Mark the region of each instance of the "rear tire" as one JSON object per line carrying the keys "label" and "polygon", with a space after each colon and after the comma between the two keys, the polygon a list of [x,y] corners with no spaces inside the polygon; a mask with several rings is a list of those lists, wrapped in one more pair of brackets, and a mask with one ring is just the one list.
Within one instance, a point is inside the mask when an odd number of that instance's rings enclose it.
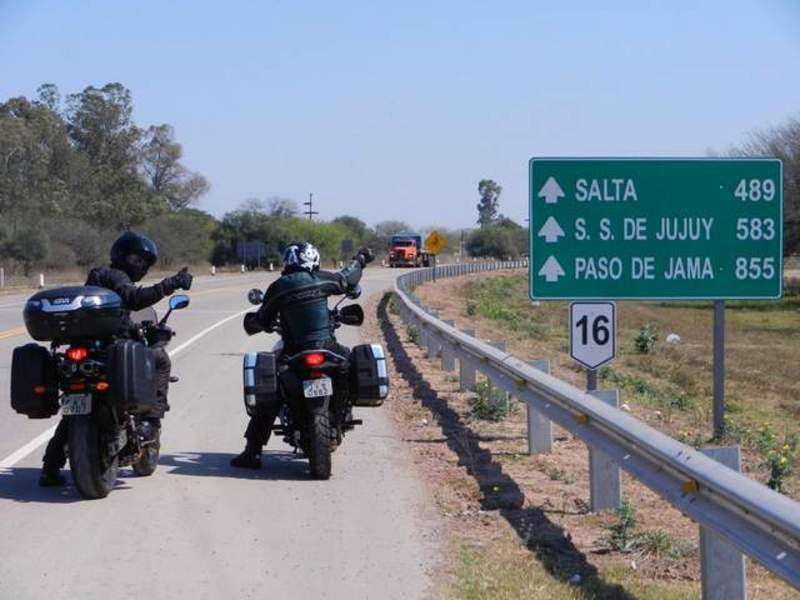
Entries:
{"label": "rear tire", "polygon": [[[90,415],[70,416],[69,425],[68,444],[69,462],[73,481],[81,496],[88,499],[105,498],[113,488],[116,481],[119,468],[117,455],[110,461],[104,456],[106,451],[95,419]],[[104,469],[103,465],[103,458],[108,464]]]}
{"label": "rear tire", "polygon": [[309,441],[308,446],[311,477],[320,480],[326,480],[330,478],[332,469],[331,448],[333,439],[331,433],[329,410],[326,402],[321,402],[310,409],[309,414]]}

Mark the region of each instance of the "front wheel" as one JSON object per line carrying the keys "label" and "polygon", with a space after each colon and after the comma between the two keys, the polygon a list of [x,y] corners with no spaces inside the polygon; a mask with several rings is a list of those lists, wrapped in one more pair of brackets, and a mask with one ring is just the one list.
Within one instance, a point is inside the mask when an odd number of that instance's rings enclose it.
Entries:
{"label": "front wheel", "polygon": [[315,479],[326,480],[330,478],[332,469],[331,449],[332,439],[328,403],[323,401],[315,404],[309,411],[309,441],[308,445],[311,476]]}
{"label": "front wheel", "polygon": [[89,499],[105,498],[114,486],[118,474],[119,464],[117,455],[110,459],[95,419],[90,415],[69,417],[68,449],[70,469],[75,486],[83,497]]}

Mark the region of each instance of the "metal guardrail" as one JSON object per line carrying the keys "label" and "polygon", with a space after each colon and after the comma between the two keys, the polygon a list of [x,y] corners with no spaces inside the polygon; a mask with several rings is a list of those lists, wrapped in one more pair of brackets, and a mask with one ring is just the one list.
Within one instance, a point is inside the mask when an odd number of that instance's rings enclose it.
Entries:
{"label": "metal guardrail", "polygon": [[[504,389],[540,413],[580,438],[592,449],[603,453],[702,527],[720,536],[795,587],[800,588],[800,504],[780,494],[647,425],[637,419],[493,346],[468,335],[430,314],[412,292],[415,287],[434,278],[433,268],[407,273],[396,280],[395,291],[401,302],[401,317],[435,339],[449,354],[484,374],[494,386]],[[476,272],[524,267],[524,261],[487,263],[468,263],[436,267],[436,279]]]}

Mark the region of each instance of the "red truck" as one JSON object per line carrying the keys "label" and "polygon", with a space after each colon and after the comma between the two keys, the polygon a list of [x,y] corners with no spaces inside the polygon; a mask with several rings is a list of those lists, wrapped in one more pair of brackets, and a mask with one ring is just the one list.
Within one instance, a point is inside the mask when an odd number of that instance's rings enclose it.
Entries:
{"label": "red truck", "polygon": [[431,255],[425,252],[422,246],[422,239],[420,235],[415,233],[402,233],[391,237],[390,241],[389,256],[389,265],[391,268],[398,267],[418,267],[423,266],[428,267],[431,262]]}

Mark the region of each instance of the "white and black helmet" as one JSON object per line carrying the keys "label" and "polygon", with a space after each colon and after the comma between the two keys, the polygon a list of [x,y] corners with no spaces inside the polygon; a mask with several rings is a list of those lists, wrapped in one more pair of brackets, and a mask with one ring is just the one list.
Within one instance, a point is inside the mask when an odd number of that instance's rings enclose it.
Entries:
{"label": "white and black helmet", "polygon": [[316,247],[309,243],[305,242],[291,242],[284,251],[283,259],[285,267],[289,268],[293,267],[305,270],[311,273],[318,271],[320,267],[320,254]]}

